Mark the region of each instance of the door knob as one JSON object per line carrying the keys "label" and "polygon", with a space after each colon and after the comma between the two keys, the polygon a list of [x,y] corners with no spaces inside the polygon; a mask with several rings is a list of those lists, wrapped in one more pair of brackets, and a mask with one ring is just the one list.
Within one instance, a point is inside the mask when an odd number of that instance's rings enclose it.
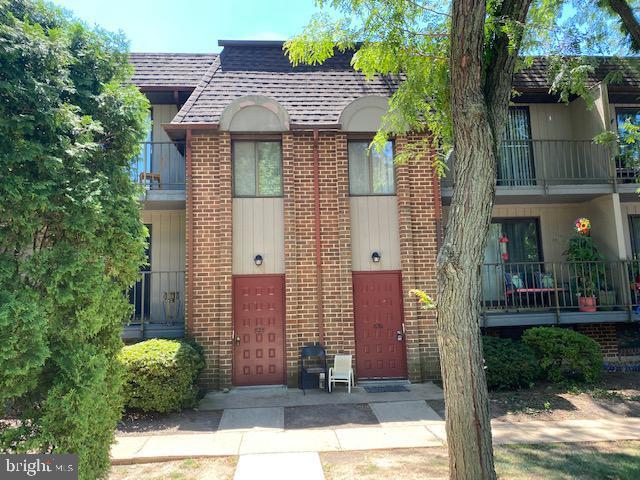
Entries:
{"label": "door knob", "polygon": [[240,341],[241,341],[239,336],[236,336],[234,340],[234,341],[236,345],[240,345]]}
{"label": "door knob", "polygon": [[404,337],[403,332],[399,330],[397,330],[396,334],[397,338],[397,341],[402,341]]}

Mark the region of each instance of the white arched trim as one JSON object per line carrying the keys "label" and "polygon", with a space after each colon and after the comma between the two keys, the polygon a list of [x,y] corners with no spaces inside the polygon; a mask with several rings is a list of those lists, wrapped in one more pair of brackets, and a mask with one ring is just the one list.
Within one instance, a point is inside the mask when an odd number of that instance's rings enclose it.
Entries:
{"label": "white arched trim", "polygon": [[220,118],[219,126],[220,130],[238,132],[279,132],[289,130],[289,116],[287,111],[275,100],[266,96],[254,95],[248,95],[236,99],[229,104],[224,110]]}
{"label": "white arched trim", "polygon": [[341,125],[341,130],[351,132],[375,132],[379,130],[382,116],[386,114],[388,110],[388,98],[380,96],[365,96],[356,99],[347,105],[343,110],[338,121]]}

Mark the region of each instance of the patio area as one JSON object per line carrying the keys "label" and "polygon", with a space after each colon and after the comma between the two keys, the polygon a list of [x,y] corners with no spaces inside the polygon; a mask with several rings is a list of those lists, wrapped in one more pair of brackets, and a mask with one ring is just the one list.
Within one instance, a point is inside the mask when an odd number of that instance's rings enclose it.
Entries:
{"label": "patio area", "polygon": [[329,393],[321,389],[307,389],[304,394],[301,389],[282,386],[254,387],[240,387],[231,389],[227,394],[219,391],[208,392],[199,404],[199,410],[215,410],[235,408],[291,407],[316,405],[363,404],[375,402],[443,400],[443,390],[432,382],[417,384],[412,384],[408,382],[390,382],[389,385],[401,385],[407,391],[391,392],[369,393],[364,388],[369,385],[382,386],[382,382],[361,382],[348,394],[345,386],[337,386],[333,392]]}

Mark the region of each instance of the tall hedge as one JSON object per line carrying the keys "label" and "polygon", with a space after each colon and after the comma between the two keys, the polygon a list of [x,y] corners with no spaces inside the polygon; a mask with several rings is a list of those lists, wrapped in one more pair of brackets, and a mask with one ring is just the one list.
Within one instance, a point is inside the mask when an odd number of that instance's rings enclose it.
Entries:
{"label": "tall hedge", "polygon": [[127,171],[129,161],[137,152],[137,142],[143,139],[148,102],[133,86],[123,87],[130,72],[124,40],[119,36],[88,28],[50,5],[32,0],[0,0],[0,265],[0,416],[19,420],[0,428],[0,452],[39,452],[79,453],[79,472],[82,479],[104,478],[109,467],[109,447],[122,409],[120,368],[117,362],[122,325],[131,311],[126,294],[144,260],[144,228],[140,221],[138,195]]}

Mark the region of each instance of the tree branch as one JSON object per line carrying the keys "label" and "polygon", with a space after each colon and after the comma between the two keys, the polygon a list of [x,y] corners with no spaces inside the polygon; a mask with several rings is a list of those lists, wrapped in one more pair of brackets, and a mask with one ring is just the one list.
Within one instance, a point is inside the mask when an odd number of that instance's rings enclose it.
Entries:
{"label": "tree branch", "polygon": [[603,3],[616,13],[620,18],[622,25],[622,29],[631,37],[631,49],[637,52],[640,52],[640,22],[626,0],[603,0]]}

